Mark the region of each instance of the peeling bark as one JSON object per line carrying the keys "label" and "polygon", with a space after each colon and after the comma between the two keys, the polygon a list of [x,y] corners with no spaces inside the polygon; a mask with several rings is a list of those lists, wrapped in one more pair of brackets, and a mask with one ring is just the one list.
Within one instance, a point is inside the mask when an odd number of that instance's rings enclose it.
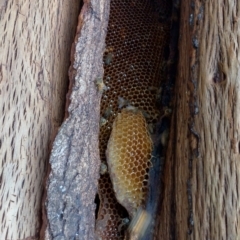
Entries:
{"label": "peeling bark", "polygon": [[103,74],[102,58],[105,47],[105,41],[109,11],[109,1],[97,1],[85,2],[79,19],[80,33],[76,43],[74,58],[72,65],[72,72],[73,82],[71,91],[70,104],[68,109],[69,115],[61,127],[53,145],[50,161],[52,170],[49,177],[47,200],[46,202],[49,225],[46,235],[46,239],[94,239],[95,211],[95,206],[94,201],[97,190],[97,180],[99,177],[99,168],[100,162],[98,145],[99,123],[99,117],[101,93],[96,86],[97,79],[102,78]]}

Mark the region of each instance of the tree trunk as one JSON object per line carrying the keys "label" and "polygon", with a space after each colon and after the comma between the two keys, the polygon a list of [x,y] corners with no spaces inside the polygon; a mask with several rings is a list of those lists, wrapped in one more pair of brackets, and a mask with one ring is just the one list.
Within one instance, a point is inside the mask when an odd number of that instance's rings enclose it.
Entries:
{"label": "tree trunk", "polygon": [[239,193],[240,189],[239,125],[240,121],[239,112],[239,90],[240,57],[239,50],[240,25],[239,18],[239,1],[229,0],[221,0],[197,1],[184,0],[181,4],[181,16],[179,46],[179,57],[178,72],[176,81],[175,106],[164,174],[164,189],[163,200],[160,214],[158,235],[159,239],[238,239],[240,232],[240,210]]}
{"label": "tree trunk", "polygon": [[[176,81],[173,113],[163,179],[164,185],[155,235],[157,239],[237,239],[240,234],[239,193],[240,170],[239,161],[240,148],[238,131],[239,125],[239,54],[238,49],[240,30],[239,14],[240,4],[237,0],[193,0],[181,0],[181,8],[178,71]],[[16,4],[12,1],[5,0],[0,3],[0,31],[2,35],[0,42],[0,108],[2,112],[0,119],[1,126],[0,145],[0,233],[1,239],[38,239],[41,226],[42,201],[44,178],[47,172],[50,146],[63,119],[71,43],[73,42],[79,9],[79,2],[74,0],[67,2],[53,2],[21,1]],[[52,170],[48,184],[47,208],[49,223],[45,238],[68,239],[94,239],[94,201],[99,173],[98,135],[99,112],[101,92],[96,87],[96,80],[103,78],[102,59],[109,9],[109,1],[86,1],[80,16],[76,40],[72,54],[73,63],[70,73],[70,88],[67,118],[60,130],[53,147],[51,158]]]}
{"label": "tree trunk", "polygon": [[1,111],[0,122],[0,220],[0,239],[38,239],[42,222],[41,218],[43,186],[48,164],[50,145],[63,118],[64,114],[65,99],[68,83],[68,74],[70,50],[74,37],[80,5],[79,1],[74,0],[68,1],[43,1],[27,0],[14,1],[2,0],[0,4],[0,90],[0,107]]}

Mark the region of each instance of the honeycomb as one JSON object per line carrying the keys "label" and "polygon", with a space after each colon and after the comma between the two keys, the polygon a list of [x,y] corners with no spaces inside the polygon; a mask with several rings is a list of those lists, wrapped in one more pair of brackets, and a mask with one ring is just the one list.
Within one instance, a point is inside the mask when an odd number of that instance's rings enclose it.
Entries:
{"label": "honeycomb", "polygon": [[137,209],[144,204],[147,194],[147,187],[148,171],[151,164],[152,141],[148,131],[147,123],[141,111],[132,108],[130,109],[123,109],[118,115],[114,121],[110,138],[108,144],[106,154],[109,171],[116,197],[119,203],[124,206],[132,218],[135,214]]}
{"label": "honeycomb", "polygon": [[96,224],[96,231],[97,239],[101,240],[108,239],[123,239],[124,235],[125,226],[124,221],[125,217],[124,212],[121,206],[117,201],[115,195],[113,191],[112,183],[109,181],[109,177],[108,173],[104,173],[101,177],[99,181],[99,195],[105,197],[102,197],[100,208],[98,212],[98,220]]}
{"label": "honeycomb", "polygon": [[[105,154],[113,123],[116,117],[123,109],[130,105],[139,109],[143,114],[149,126],[157,121],[159,117],[158,103],[160,99],[160,84],[164,77],[166,62],[165,58],[170,29],[169,22],[160,20],[160,15],[164,8],[164,14],[169,8],[169,1],[165,0],[125,0],[121,1],[115,0],[111,0],[108,30],[106,41],[106,48],[103,60],[104,64],[104,78],[105,90],[103,93],[101,103],[101,114],[99,142],[101,161],[106,164],[106,158]],[[108,171],[100,176],[98,194],[99,194],[100,204],[96,222],[96,234],[99,239],[124,239],[123,233],[127,225],[124,220],[129,217],[124,207],[119,204],[116,198]]]}

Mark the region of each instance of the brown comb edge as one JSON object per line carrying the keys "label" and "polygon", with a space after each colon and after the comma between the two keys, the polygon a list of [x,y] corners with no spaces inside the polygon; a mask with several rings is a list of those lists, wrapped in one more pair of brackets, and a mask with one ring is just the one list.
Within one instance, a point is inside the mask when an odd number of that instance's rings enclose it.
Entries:
{"label": "brown comb edge", "polygon": [[[68,108],[71,102],[70,97],[72,92],[72,88],[74,84],[75,74],[76,76],[76,71],[73,67],[74,62],[75,58],[75,53],[77,41],[80,35],[81,30],[84,22],[83,17],[89,7],[89,4],[90,0],[83,0],[82,5],[80,8],[80,13],[78,17],[78,21],[76,29],[76,33],[74,38],[74,42],[72,44],[70,56],[70,61],[71,65],[70,65],[68,73],[69,77],[69,87],[66,96],[65,113],[63,121],[64,123],[65,119],[69,116]],[[40,238],[38,239],[42,240],[46,239],[47,231],[47,227],[49,224],[46,211],[45,202],[47,198],[47,183],[51,170],[51,166],[49,162],[47,165],[47,170],[46,175],[43,181],[44,189],[42,200],[42,225],[40,231]],[[54,140],[56,136],[57,132],[54,132],[51,137],[50,140],[49,147],[48,151],[50,156],[51,148],[52,150]],[[36,239],[34,238],[29,238],[32,239]]]}

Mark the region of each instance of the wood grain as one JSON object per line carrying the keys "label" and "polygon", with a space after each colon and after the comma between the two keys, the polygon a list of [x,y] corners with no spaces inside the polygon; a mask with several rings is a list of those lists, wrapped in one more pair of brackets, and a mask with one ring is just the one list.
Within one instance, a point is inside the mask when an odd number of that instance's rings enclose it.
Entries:
{"label": "wood grain", "polygon": [[240,82],[239,73],[240,65],[239,42],[240,38],[239,1],[232,0],[206,1],[195,0],[195,1],[186,0],[181,2],[181,22],[179,48],[179,57],[178,74],[176,83],[175,110],[173,116],[172,125],[164,175],[164,189],[163,202],[160,214],[158,235],[157,239],[239,239],[240,233],[240,203],[239,199],[240,183],[240,159],[239,144],[240,138],[239,131],[240,117],[239,86]]}
{"label": "wood grain", "polygon": [[74,38],[76,24],[80,6],[79,1],[74,0],[68,1],[38,1],[22,0],[18,1],[10,0],[2,0],[0,4],[0,100],[0,189],[0,239],[32,239],[37,238],[41,224],[41,200],[43,192],[43,182],[46,172],[49,155],[49,145],[62,121],[64,110],[65,98],[68,81],[69,58],[71,45]]}

